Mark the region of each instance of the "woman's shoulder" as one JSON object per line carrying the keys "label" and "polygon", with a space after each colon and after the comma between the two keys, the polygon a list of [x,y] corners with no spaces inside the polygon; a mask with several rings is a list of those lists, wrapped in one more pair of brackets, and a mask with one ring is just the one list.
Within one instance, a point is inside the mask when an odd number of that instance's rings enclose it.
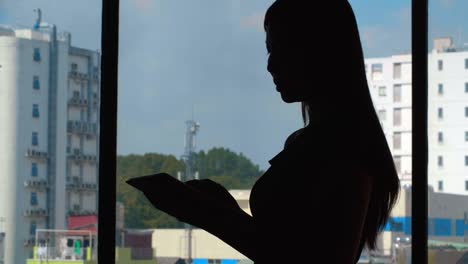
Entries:
{"label": "woman's shoulder", "polygon": [[284,148],[285,148],[290,145],[291,145],[291,143],[295,141],[295,139],[299,137],[304,131],[304,128],[300,128],[302,129],[299,129],[290,134],[287,138],[284,144]]}

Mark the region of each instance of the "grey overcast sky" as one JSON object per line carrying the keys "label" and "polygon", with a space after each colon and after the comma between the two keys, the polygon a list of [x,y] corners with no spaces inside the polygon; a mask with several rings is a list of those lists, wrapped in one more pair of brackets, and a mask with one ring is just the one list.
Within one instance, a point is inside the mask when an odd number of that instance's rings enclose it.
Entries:
{"label": "grey overcast sky", "polygon": [[[250,158],[263,169],[268,168],[268,160],[281,150],[286,136],[301,126],[299,104],[285,105],[275,91],[266,69],[267,54],[264,46],[263,15],[273,0],[121,0],[121,7],[119,75],[118,152],[122,154],[156,152],[181,156],[184,144],[185,121],[193,116],[202,125],[197,138],[197,148],[205,150],[217,146],[227,147]],[[40,7],[43,11],[43,19],[58,26],[59,30],[71,32],[73,45],[90,49],[100,49],[100,27],[101,5],[97,0],[0,0],[0,23],[31,27],[35,19],[34,8]],[[409,0],[350,0],[357,18],[366,57],[386,56],[410,52],[410,36],[411,4]],[[431,19],[430,36],[452,36],[457,44],[461,45],[468,40],[468,22],[464,13],[468,8],[468,0],[433,0],[431,4]]]}

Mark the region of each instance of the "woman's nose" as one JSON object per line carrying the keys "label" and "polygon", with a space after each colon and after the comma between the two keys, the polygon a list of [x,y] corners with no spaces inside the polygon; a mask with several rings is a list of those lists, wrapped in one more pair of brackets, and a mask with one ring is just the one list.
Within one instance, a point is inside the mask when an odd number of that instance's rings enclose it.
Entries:
{"label": "woman's nose", "polygon": [[274,62],[273,57],[270,53],[270,56],[268,58],[267,67],[267,71],[271,73],[269,74],[272,74],[272,76],[274,72],[274,68],[275,68],[273,64]]}

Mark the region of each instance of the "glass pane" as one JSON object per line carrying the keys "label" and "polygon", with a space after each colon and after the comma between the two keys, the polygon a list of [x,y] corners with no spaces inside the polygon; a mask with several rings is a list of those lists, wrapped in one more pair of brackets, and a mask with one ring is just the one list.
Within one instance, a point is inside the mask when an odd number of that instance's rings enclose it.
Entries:
{"label": "glass pane", "polygon": [[429,12],[429,47],[428,56],[429,90],[428,125],[429,139],[429,164],[428,168],[429,184],[428,198],[429,202],[428,228],[429,242],[429,263],[439,264],[446,263],[464,263],[468,261],[468,141],[466,135],[468,131],[468,119],[465,110],[468,105],[468,68],[466,62],[468,55],[468,39],[466,32],[468,25],[468,20],[461,10],[468,7],[467,1],[430,1]]}
{"label": "glass pane", "polygon": [[388,145],[392,153],[396,170],[400,179],[401,188],[399,198],[384,229],[379,238],[377,245],[377,249],[370,251],[368,255],[363,254],[362,258],[363,262],[367,259],[372,263],[411,263],[411,174],[412,170],[411,163],[411,114],[412,93],[411,26],[411,0],[385,2],[351,0],[355,10],[360,29],[361,40],[363,44],[367,73],[367,78],[375,109],[378,115],[387,140]]}
{"label": "glass pane", "polygon": [[[120,30],[117,187],[117,250],[134,259],[155,259],[162,261],[192,258],[197,263],[249,263],[247,258],[215,237],[200,229],[193,229],[162,212],[154,209],[142,194],[124,182],[129,178],[162,172],[166,172],[183,181],[190,179],[210,179],[223,185],[236,200],[240,207],[250,214],[249,198],[252,185],[269,167],[268,161],[283,149],[285,139],[293,132],[302,127],[300,104],[285,104],[274,90],[274,85],[267,70],[267,55],[263,25],[264,14],[273,1],[265,0],[251,2],[210,0],[201,4],[192,1],[170,0],[153,1],[139,0],[135,1],[121,1]],[[390,220],[377,242],[377,250],[363,252],[362,260],[389,261],[397,256],[403,256],[410,246],[409,214],[411,177],[411,84],[410,0],[382,4],[371,1],[352,0],[352,4],[358,21],[364,52],[370,92],[403,183],[403,197],[397,204]],[[394,132],[399,141],[393,142]],[[337,68],[337,77],[341,69]]]}
{"label": "glass pane", "polygon": [[101,23],[101,1],[59,1],[39,0],[33,2],[20,0],[10,1],[0,2],[0,131],[0,144],[2,148],[0,156],[0,233],[0,263],[13,264],[74,260],[79,263],[97,258],[97,215],[99,119]]}

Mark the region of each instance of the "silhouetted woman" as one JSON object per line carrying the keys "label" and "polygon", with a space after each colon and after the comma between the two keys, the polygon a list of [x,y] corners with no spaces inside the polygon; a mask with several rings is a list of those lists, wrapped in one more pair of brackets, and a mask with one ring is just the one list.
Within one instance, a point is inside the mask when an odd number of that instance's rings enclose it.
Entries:
{"label": "silhouetted woman", "polygon": [[392,157],[375,111],[367,85],[361,44],[353,11],[346,0],[309,1],[303,0],[276,0],[268,10],[265,17],[266,45],[269,53],[268,66],[277,90],[285,103],[301,102],[305,126],[289,136],[282,151],[270,160],[270,168],[261,176],[252,189],[250,198],[251,216],[242,211],[232,196],[221,185],[209,180],[194,180],[183,183],[164,173],[130,180],[130,184],[143,191],[154,206],[185,222],[201,228],[218,237],[258,264],[269,263],[356,263],[364,246],[375,249],[377,235],[384,226],[399,194],[399,182]]}

